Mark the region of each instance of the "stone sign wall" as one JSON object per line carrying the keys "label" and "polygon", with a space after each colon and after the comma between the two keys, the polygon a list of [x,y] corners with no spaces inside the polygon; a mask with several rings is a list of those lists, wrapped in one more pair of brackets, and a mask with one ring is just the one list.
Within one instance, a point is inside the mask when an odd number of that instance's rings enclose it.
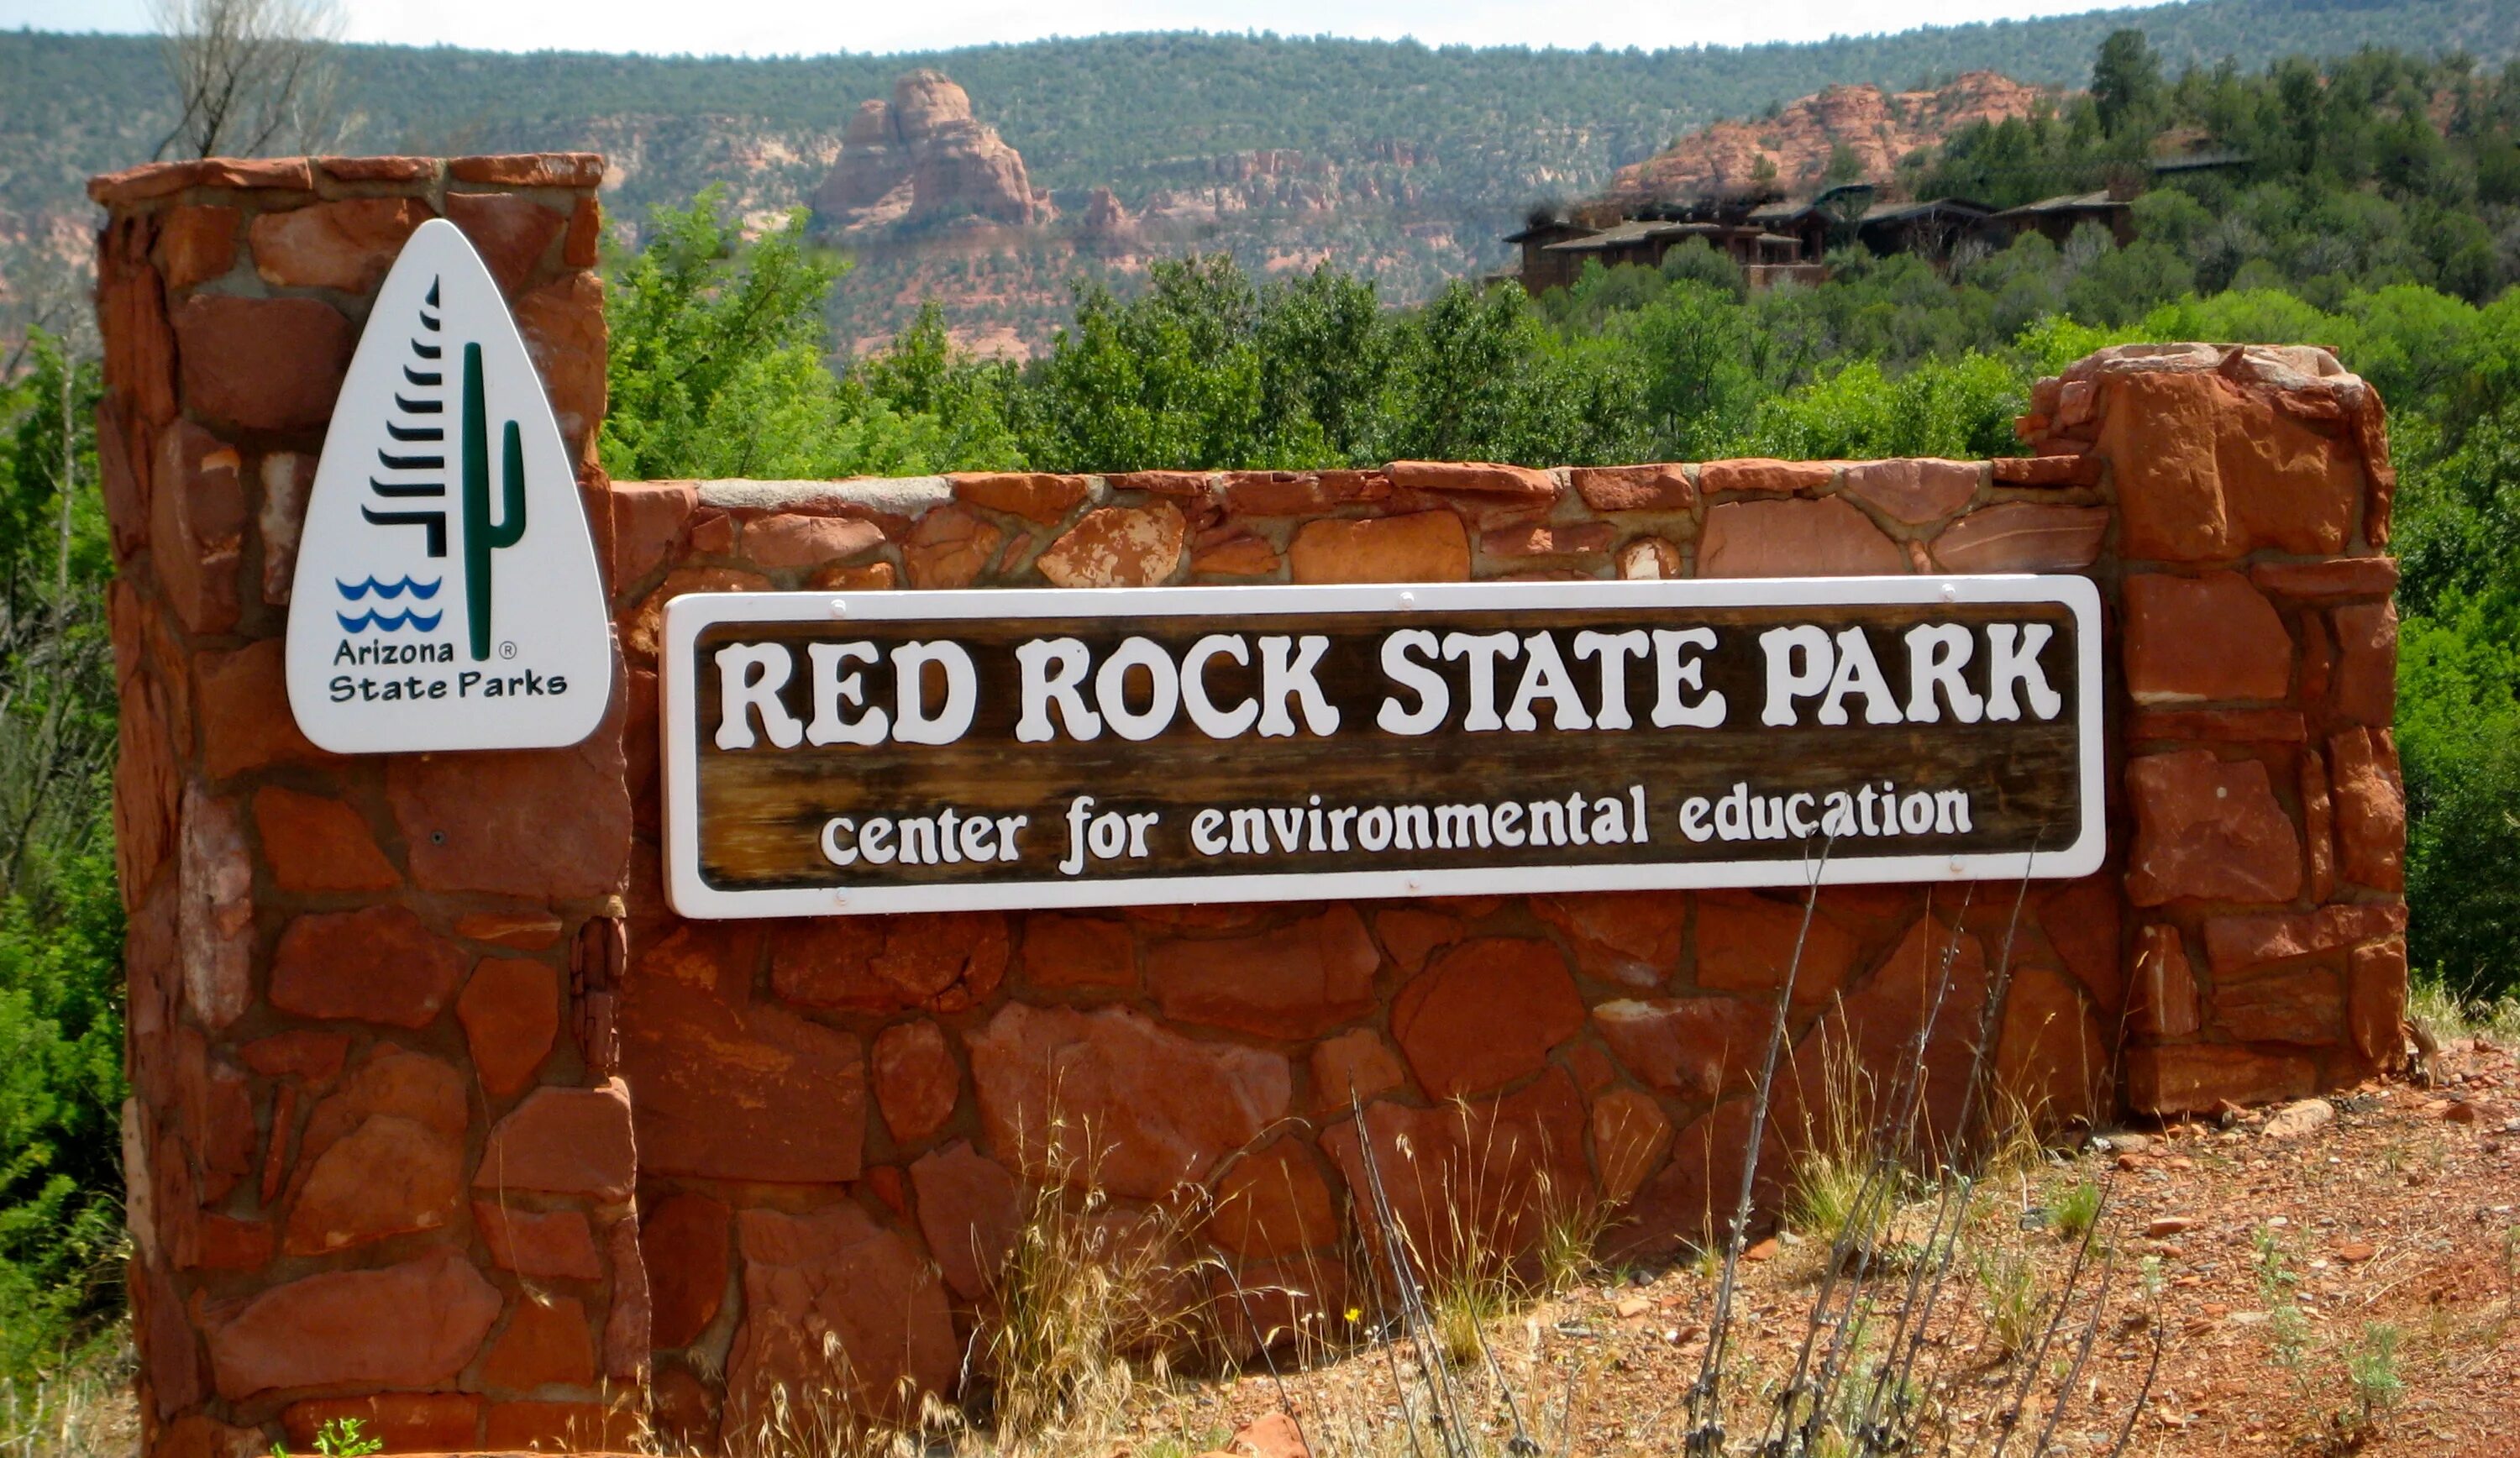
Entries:
{"label": "stone sign wall", "polygon": [[[121,574],[111,602],[124,715],[115,813],[130,933],[130,1279],[152,1454],[246,1454],[357,1414],[398,1450],[619,1445],[641,1420],[705,1444],[749,1427],[781,1381],[885,1407],[903,1380],[948,1389],[1030,1188],[1073,1178],[1088,1153],[1117,1219],[1158,1204],[1182,1212],[1230,1347],[1344,1310],[1345,1204],[1372,1141],[1399,1215],[1439,1246],[1460,1215],[1513,1240],[1546,1210],[1615,1201],[1614,1242],[1648,1252],[1696,1234],[1740,1174],[1748,1076],[1802,918],[1792,894],[1708,891],[698,923],[673,917],[659,888],[655,642],[663,602],[689,591],[2041,571],[2088,574],[2107,603],[2112,859],[2098,876],[2033,885],[2016,928],[2013,884],[1842,887],[1822,894],[1796,983],[1793,1066],[1814,1079],[1834,1047],[1887,1069],[1914,1038],[1946,963],[1953,989],[1924,1039],[1934,1129],[1957,1132],[1988,988],[2002,989],[1988,1050],[1998,1086],[2053,1119],[2194,1111],[2350,1084],[2397,1062],[2405,975],[2387,450],[2377,396],[2319,349],[2186,345],[2110,349],[2039,385],[2020,428],[2035,455],[1988,463],[1740,461],[1563,470],[1412,462],[1369,471],[992,475],[831,483],[607,483],[587,445],[603,409],[604,334],[594,250],[601,159],[573,156],[190,162],[100,179],[107,493]],[[575,451],[615,609],[624,678],[606,727],[570,751],[333,758],[295,732],[280,685],[291,549],[313,461],[358,324],[403,235],[437,214],[466,229],[508,292]],[[1789,1079],[1770,1171],[1811,1098]]]}

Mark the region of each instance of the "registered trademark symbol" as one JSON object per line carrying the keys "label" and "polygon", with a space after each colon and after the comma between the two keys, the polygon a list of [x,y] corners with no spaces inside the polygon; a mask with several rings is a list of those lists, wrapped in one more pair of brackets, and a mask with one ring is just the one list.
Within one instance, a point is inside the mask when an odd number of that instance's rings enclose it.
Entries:
{"label": "registered trademark symbol", "polygon": [[499,647],[500,656],[504,659],[512,659],[517,656],[518,650],[517,644],[512,641],[503,641]]}

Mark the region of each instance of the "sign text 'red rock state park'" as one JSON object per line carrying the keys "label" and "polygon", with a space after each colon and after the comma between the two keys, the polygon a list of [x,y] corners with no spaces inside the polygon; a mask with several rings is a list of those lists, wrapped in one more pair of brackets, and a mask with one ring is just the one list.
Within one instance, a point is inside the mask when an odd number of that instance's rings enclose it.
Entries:
{"label": "sign text 'red rock state park'", "polygon": [[1251,900],[2090,874],[2102,859],[2097,594],[2083,578],[1954,577],[1372,587],[697,595],[671,601],[665,617],[663,696],[668,891],[682,915],[719,917]]}

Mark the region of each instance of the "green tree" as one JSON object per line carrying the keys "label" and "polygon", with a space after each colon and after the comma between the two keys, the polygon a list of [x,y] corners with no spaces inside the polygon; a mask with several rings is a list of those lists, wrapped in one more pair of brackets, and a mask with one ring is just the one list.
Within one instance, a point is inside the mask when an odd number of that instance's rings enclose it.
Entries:
{"label": "green tree", "polygon": [[2163,82],[2159,60],[2142,29],[2121,28],[2105,37],[2093,65],[2090,89],[2103,132],[2112,138],[2151,122],[2161,98]]}
{"label": "green tree", "polygon": [[107,774],[114,740],[113,678],[103,605],[110,566],[92,436],[99,372],[51,335],[35,334],[18,378],[0,384],[0,1379],[52,1366],[97,1332],[117,1308],[120,1183],[116,1111],[121,1094],[121,901],[113,879]]}

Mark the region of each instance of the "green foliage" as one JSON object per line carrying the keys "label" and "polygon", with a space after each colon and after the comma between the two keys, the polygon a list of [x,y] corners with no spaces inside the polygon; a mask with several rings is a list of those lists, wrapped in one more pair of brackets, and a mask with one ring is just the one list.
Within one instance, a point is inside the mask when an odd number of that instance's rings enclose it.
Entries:
{"label": "green foliage", "polygon": [[2348,1375],[2354,1389],[2361,1422],[2368,1426],[2394,1407],[2404,1391],[2404,1380],[2399,1371],[2398,1356],[2401,1334],[2396,1326],[2386,1323],[2367,1323],[2356,1348],[2348,1354]]}
{"label": "green foliage", "polygon": [[2056,1203],[2054,1216],[2054,1228],[2060,1240],[2071,1242],[2080,1241],[2096,1223],[2103,1200],[2103,1189],[2097,1182],[2086,1179],[2080,1181]]}
{"label": "green foliage", "polygon": [[1805,388],[1762,404],[1750,443],[1750,454],[1820,459],[1857,459],[1901,456],[1976,458],[2016,453],[2010,422],[2026,406],[2026,382],[2014,367],[1971,350],[1953,362],[1926,360],[1894,378],[1870,360],[1859,360]]}
{"label": "green foliage", "polygon": [[2092,68],[2090,93],[2102,132],[2111,138],[2150,126],[2160,104],[2163,85],[2159,60],[2141,29],[2127,28],[2111,32],[2103,41]]}
{"label": "green foliage", "polygon": [[[329,1419],[319,1428],[315,1440],[315,1452],[323,1458],[365,1458],[384,1451],[384,1441],[366,1434],[362,1419],[345,1417]],[[290,1458],[286,1444],[273,1445],[270,1458]]]}
{"label": "green foliage", "polygon": [[645,248],[618,264],[609,305],[609,405],[602,439],[604,464],[615,478],[827,478],[865,474],[901,474],[1006,464],[1011,445],[984,393],[945,386],[955,362],[937,325],[909,340],[882,382],[935,408],[904,412],[873,386],[844,382],[824,364],[826,295],[845,269],[807,244],[802,212],[777,230],[747,243],[729,217],[722,190],[711,188],[684,208],[659,209]]}
{"label": "green foliage", "polygon": [[112,672],[101,599],[111,565],[98,495],[92,422],[98,387],[95,364],[75,361],[56,338],[34,335],[16,378],[0,382],[0,1379],[55,1365],[99,1332],[117,1305],[120,1239],[117,1113],[121,1092],[121,907],[109,841],[107,770],[113,740]]}

